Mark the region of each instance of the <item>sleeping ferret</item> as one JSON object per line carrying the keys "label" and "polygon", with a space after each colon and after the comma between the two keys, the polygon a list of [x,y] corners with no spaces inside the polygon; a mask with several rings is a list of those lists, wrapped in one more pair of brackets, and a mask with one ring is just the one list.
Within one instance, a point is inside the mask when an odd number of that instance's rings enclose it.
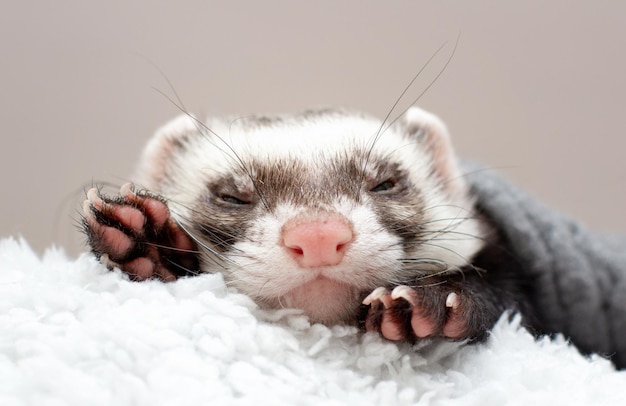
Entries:
{"label": "sleeping ferret", "polygon": [[263,308],[301,308],[313,322],[356,324],[369,331],[376,331],[389,340],[414,342],[426,338],[480,341],[505,310],[521,312],[527,325],[533,325],[534,313],[526,298],[528,287],[511,266],[501,267],[499,259],[508,254],[499,248],[499,238],[476,208],[452,148],[446,127],[439,118],[418,108],[410,108],[397,122],[389,123],[341,110],[312,110],[297,115],[244,117],[203,122],[185,114],[162,128],[148,144],[141,159],[135,183],[123,185],[118,196],[106,196],[95,189],[88,190],[83,222],[91,250],[106,266],[119,268],[138,281],[156,277],[165,281],[205,272],[221,272],[229,285],[250,296]]}

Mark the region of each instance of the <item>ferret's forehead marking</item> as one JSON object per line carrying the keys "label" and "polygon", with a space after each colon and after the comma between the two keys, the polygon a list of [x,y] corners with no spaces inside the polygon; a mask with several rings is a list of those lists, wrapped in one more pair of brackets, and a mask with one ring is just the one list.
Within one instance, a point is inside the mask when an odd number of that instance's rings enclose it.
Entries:
{"label": "ferret's forehead marking", "polygon": [[352,159],[340,159],[336,157],[318,162],[313,166],[294,159],[280,159],[274,160],[270,163],[258,160],[250,165],[253,178],[256,182],[258,191],[265,197],[266,203],[273,205],[282,201],[289,201],[296,204],[310,207],[315,206],[319,207],[330,204],[345,196],[349,196],[354,199],[358,199],[360,187],[360,164],[358,160]]}

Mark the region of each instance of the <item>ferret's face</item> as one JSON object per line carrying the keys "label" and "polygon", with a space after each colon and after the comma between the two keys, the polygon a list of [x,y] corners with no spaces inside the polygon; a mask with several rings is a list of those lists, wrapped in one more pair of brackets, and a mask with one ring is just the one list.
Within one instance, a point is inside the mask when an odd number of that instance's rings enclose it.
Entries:
{"label": "ferret's face", "polygon": [[443,125],[433,116],[420,110],[411,110],[398,125],[381,129],[381,123],[358,115],[327,111],[277,118],[249,118],[208,122],[206,127],[188,117],[182,117],[164,128],[148,146],[140,170],[140,180],[148,189],[167,197],[173,215],[200,243],[202,271],[222,273],[228,282],[264,306],[301,308],[314,320],[331,323],[352,320],[363,297],[376,287],[407,283],[421,276],[465,265],[480,248],[478,225],[472,217],[472,207],[456,167]]}

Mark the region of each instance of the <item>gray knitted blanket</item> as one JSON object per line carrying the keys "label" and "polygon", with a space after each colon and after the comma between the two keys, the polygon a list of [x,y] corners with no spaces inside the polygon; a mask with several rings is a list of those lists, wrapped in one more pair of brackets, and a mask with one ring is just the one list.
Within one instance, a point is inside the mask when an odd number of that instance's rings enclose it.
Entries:
{"label": "gray knitted blanket", "polygon": [[530,278],[534,292],[530,298],[541,324],[538,329],[547,333],[560,332],[572,340],[582,352],[593,352],[610,356],[618,367],[626,368],[626,237],[612,237],[599,235],[588,230],[577,222],[541,204],[491,171],[467,164],[464,168],[472,188],[478,199],[478,206],[499,230],[504,238],[506,247],[521,266],[524,278]]}

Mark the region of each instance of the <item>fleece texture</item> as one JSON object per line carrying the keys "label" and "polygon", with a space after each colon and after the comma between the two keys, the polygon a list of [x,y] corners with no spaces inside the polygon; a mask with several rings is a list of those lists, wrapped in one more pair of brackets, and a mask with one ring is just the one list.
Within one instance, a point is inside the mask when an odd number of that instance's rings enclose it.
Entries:
{"label": "fleece texture", "polygon": [[600,353],[611,357],[619,367],[626,368],[626,237],[600,235],[590,231],[576,221],[542,204],[492,171],[473,165],[468,165],[465,169],[474,194],[478,199],[478,206],[504,237],[507,251],[512,254],[510,258],[522,266],[520,278],[532,282],[531,302],[538,311],[541,327],[544,332],[562,332],[583,351]]}
{"label": "fleece texture", "polygon": [[360,334],[354,327],[313,325],[302,315],[292,310],[262,312],[249,298],[228,288],[219,274],[182,279],[167,284],[156,281],[134,283],[118,271],[109,272],[88,254],[70,260],[58,249],[50,249],[41,257],[32,252],[25,241],[9,238],[0,241],[0,405],[426,405],[621,405],[626,398],[626,373],[617,371],[609,361],[599,356],[583,356],[562,338],[536,340],[520,326],[518,318],[500,320],[487,342],[479,346],[438,343],[420,349],[388,342],[373,334]]}

